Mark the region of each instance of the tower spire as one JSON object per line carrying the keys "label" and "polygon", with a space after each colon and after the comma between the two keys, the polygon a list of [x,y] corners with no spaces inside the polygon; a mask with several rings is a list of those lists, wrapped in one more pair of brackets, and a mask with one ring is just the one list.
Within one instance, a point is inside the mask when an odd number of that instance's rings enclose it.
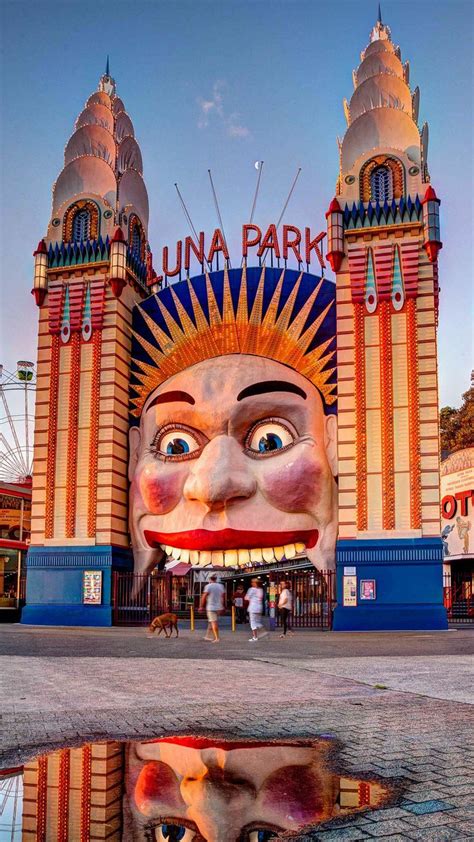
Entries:
{"label": "tower spire", "polygon": [[378,4],[378,16],[377,21],[380,25],[381,24],[383,23],[382,19],[381,8],[380,1]]}
{"label": "tower spire", "polygon": [[[105,74],[106,76],[110,76],[109,67],[109,55],[107,55],[106,65]],[[380,10],[380,5],[379,8]]]}

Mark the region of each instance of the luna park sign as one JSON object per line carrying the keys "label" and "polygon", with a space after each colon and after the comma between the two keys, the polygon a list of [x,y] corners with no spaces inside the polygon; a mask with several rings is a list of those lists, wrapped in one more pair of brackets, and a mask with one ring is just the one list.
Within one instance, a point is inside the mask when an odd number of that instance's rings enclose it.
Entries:
{"label": "luna park sign", "polygon": [[[283,225],[279,236],[276,224],[270,224],[264,233],[257,224],[243,224],[242,229],[242,258],[245,263],[251,250],[256,250],[256,256],[259,261],[266,260],[268,254],[277,260],[286,260],[295,258],[299,266],[305,262],[308,269],[313,260],[317,259],[322,270],[326,267],[320,245],[327,232],[321,232],[314,236],[309,227],[305,227],[304,232],[294,225]],[[214,259],[218,270],[220,255],[224,261],[229,261],[230,257],[226,239],[222,229],[216,228],[207,244],[205,233],[200,231],[197,241],[190,236],[177,242],[174,257],[170,259],[170,249],[165,245],[162,250],[162,273],[151,280],[150,284],[160,283],[166,278],[181,276],[183,271],[189,276],[192,259],[196,260],[204,271],[205,266],[212,269]]]}

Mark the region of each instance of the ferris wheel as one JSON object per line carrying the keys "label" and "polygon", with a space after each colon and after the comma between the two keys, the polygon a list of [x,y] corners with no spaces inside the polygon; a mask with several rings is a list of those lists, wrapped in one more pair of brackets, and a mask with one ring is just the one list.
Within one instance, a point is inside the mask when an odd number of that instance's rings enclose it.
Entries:
{"label": "ferris wheel", "polygon": [[22,811],[23,789],[23,767],[18,767],[11,769],[0,770],[0,839],[12,842],[21,842],[22,834]]}
{"label": "ferris wheel", "polygon": [[0,480],[6,482],[26,482],[31,481],[33,466],[34,397],[36,388],[36,374],[33,362],[19,360],[13,373],[0,366]]}

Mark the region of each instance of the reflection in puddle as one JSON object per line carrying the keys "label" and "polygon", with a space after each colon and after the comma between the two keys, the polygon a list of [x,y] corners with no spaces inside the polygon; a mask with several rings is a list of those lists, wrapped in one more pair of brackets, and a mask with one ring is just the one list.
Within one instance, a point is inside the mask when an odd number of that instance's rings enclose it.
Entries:
{"label": "reflection in puddle", "polygon": [[255,743],[222,742],[196,737],[184,737],[122,743],[114,742],[88,744],[80,748],[62,749],[42,756],[24,765],[22,794],[20,769],[4,771],[0,779],[3,795],[8,791],[8,804],[0,816],[1,839],[84,842],[90,839],[132,842],[144,840],[175,842],[266,842],[285,832],[289,835],[331,819],[382,805],[390,795],[388,787],[376,781],[341,776],[334,771],[334,743],[330,740]]}

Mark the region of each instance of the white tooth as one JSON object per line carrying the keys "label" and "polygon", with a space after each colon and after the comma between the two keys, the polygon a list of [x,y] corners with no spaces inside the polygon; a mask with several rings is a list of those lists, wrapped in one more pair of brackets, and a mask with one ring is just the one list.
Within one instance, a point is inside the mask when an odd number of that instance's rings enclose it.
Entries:
{"label": "white tooth", "polygon": [[258,548],[250,550],[250,558],[251,562],[260,562],[263,560],[262,551],[261,549]]}
{"label": "white tooth", "polygon": [[195,550],[194,551],[190,551],[190,561],[192,565],[199,565],[199,551]]}
{"label": "white tooth", "polygon": [[214,565],[219,566],[223,566],[224,560],[224,555],[222,551],[212,551],[211,556],[213,566]]}
{"label": "white tooth", "polygon": [[274,555],[273,548],[262,548],[262,552],[263,558],[266,562],[270,562],[274,560]]}
{"label": "white tooth", "polygon": [[224,560],[225,566],[236,567],[238,562],[238,557],[237,550],[226,550],[224,554]]}
{"label": "white tooth", "polygon": [[190,555],[190,551],[188,550],[183,550],[181,551],[180,560],[184,563],[189,563]]}
{"label": "white tooth", "polygon": [[296,551],[295,544],[289,544],[284,546],[285,557],[288,559],[294,558],[296,555]]}
{"label": "white tooth", "polygon": [[242,550],[238,550],[238,561],[239,565],[249,564],[250,560],[250,554],[248,549],[244,549]]}
{"label": "white tooth", "polygon": [[200,554],[199,552],[200,557],[199,562],[200,566],[206,566],[210,564],[212,560],[212,555],[211,551],[200,551]]}
{"label": "white tooth", "polygon": [[172,556],[175,560],[179,560],[181,553],[181,549],[172,547],[174,548],[171,548],[171,552]]}
{"label": "white tooth", "polygon": [[172,554],[172,548],[170,545],[166,545],[164,548],[166,554],[169,556]]}
{"label": "white tooth", "polygon": [[284,548],[283,546],[279,546],[274,548],[274,555],[277,561],[281,561],[284,557]]}
{"label": "white tooth", "polygon": [[305,543],[297,542],[295,544],[296,553],[302,553],[305,551],[306,547]]}

